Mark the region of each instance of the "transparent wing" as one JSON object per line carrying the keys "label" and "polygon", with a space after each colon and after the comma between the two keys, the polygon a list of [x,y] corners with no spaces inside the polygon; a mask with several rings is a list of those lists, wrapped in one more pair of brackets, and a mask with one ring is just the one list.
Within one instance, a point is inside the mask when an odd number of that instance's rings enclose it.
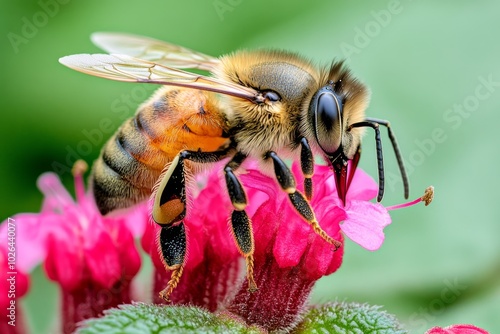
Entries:
{"label": "transparent wing", "polygon": [[113,80],[129,82],[142,82],[177,86],[205,90],[234,96],[253,101],[258,100],[257,92],[253,89],[212,77],[204,76],[140,59],[125,55],[91,54],[79,54],[60,58],[59,62],[64,65],[75,70],[88,74]]}
{"label": "transparent wing", "polygon": [[91,39],[95,45],[109,53],[116,54],[123,54],[142,59],[170,67],[181,68],[195,68],[203,70],[210,71],[216,67],[220,62],[217,58],[176,45],[151,38],[131,34],[98,32],[91,35]]}

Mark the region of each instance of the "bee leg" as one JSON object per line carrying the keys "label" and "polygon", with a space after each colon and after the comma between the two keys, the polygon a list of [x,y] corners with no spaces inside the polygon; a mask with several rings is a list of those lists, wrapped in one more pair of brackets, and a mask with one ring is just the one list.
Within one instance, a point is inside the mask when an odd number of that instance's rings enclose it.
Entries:
{"label": "bee leg", "polygon": [[248,290],[252,292],[257,290],[257,286],[254,280],[253,274],[254,262],[253,254],[254,252],[254,242],[251,224],[251,222],[245,210],[247,203],[247,198],[243,187],[234,172],[241,164],[246,157],[247,156],[239,152],[228,162],[224,168],[225,179],[230,199],[234,208],[231,217],[231,221],[232,233],[240,253],[245,257],[247,270]]}
{"label": "bee leg", "polygon": [[152,215],[155,222],[161,226],[170,225],[181,220],[185,217],[186,213],[185,175],[184,174],[184,158],[179,154],[174,158],[165,174],[164,173],[155,196]]}
{"label": "bee leg", "polygon": [[244,256],[246,261],[247,273],[248,289],[250,292],[254,292],[258,289],[254,279],[253,271],[254,267],[254,260],[253,256],[254,250],[254,242],[251,224],[251,222],[245,210],[237,211],[239,210],[233,210],[231,217],[231,224],[233,235],[236,241],[240,253]]}
{"label": "bee leg", "polygon": [[183,271],[186,252],[186,236],[183,221],[176,225],[166,226],[162,226],[159,236],[159,243],[165,268],[172,271],[171,277],[166,287],[160,293],[160,297],[166,301],[169,301],[169,297],[178,284],[180,280]]}
{"label": "bee leg", "polygon": [[219,160],[225,157],[228,153],[227,149],[215,152],[205,152],[183,151],[178,155],[174,159],[167,170],[163,175],[155,196],[152,215],[154,221],[162,227],[159,237],[160,255],[162,257],[166,270],[173,270],[172,274],[166,288],[160,292],[160,297],[168,302],[170,295],[178,284],[182,274],[183,270],[186,252],[186,238],[183,220],[186,214],[186,202],[185,179],[184,160],[188,159],[197,162],[211,162]]}
{"label": "bee leg", "polygon": [[301,147],[301,154],[300,159],[301,165],[301,169],[304,176],[304,187],[305,195],[308,201],[312,200],[313,188],[312,178],[314,171],[314,165],[313,154],[308,142],[306,138],[302,137],[300,141]]}
{"label": "bee leg", "polygon": [[155,222],[161,225],[169,225],[179,221],[185,217],[186,213],[185,169],[184,160],[189,160],[198,163],[207,163],[219,161],[228,155],[229,149],[212,152],[190,151],[186,150],[181,152],[174,158],[166,172],[162,175],[162,179],[158,187],[155,197],[153,208],[153,218]]}
{"label": "bee leg", "polygon": [[271,158],[273,161],[275,174],[279,184],[284,191],[287,192],[292,204],[298,212],[312,227],[315,233],[329,243],[334,245],[336,250],[342,245],[339,241],[332,238],[321,228],[309,203],[304,196],[296,190],[296,185],[294,177],[290,170],[283,161],[279,158],[275,152],[271,151],[266,154],[266,158]]}

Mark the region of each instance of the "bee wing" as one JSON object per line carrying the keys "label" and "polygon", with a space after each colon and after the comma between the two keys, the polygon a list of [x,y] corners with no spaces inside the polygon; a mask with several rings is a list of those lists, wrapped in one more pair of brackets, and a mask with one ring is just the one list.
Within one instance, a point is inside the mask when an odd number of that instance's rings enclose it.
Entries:
{"label": "bee wing", "polygon": [[257,101],[259,97],[254,89],[229,82],[212,77],[204,76],[140,59],[125,55],[91,54],[79,54],[60,58],[59,62],[68,67],[87,74],[114,80],[128,82],[139,82],[178,86],[210,91],[234,96],[252,101]]}
{"label": "bee wing", "polygon": [[169,43],[151,38],[131,34],[98,32],[91,35],[92,42],[99,47],[109,53],[116,54],[123,54],[142,59],[170,67],[181,68],[195,68],[208,71],[212,70],[220,63],[219,59],[193,50]]}

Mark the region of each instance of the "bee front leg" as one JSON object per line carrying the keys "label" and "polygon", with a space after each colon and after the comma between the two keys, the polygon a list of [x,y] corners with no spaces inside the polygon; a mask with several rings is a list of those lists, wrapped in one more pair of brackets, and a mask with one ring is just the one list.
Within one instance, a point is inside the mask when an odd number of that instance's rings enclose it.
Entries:
{"label": "bee front leg", "polygon": [[225,179],[230,199],[234,208],[231,217],[231,222],[232,232],[238,248],[241,254],[245,257],[247,269],[248,290],[252,292],[257,290],[257,286],[254,280],[253,274],[254,262],[253,254],[254,252],[254,242],[251,224],[251,222],[245,210],[247,203],[247,198],[243,187],[234,172],[241,164],[245,160],[247,156],[239,152],[225,165],[224,169]]}
{"label": "bee front leg", "polygon": [[306,198],[310,201],[312,199],[313,189],[312,177],[314,172],[314,160],[312,151],[306,138],[302,137],[300,141],[301,147],[301,153],[300,157],[301,169],[304,176],[304,189]]}
{"label": "bee front leg", "polygon": [[275,152],[271,151],[266,154],[265,158],[271,158],[273,161],[274,169],[277,180],[283,190],[288,193],[289,198],[292,204],[297,211],[312,227],[315,233],[329,243],[334,245],[336,251],[341,246],[340,242],[330,237],[320,226],[316,218],[313,210],[309,203],[304,196],[296,190],[296,183],[292,173],[283,161],[279,158]]}
{"label": "bee front leg", "polygon": [[189,160],[200,163],[204,163],[217,161],[227,156],[228,150],[223,150],[215,152],[206,152],[184,151],[177,155],[163,175],[155,195],[152,215],[154,221],[162,227],[159,236],[160,255],[163,261],[166,270],[173,272],[166,288],[160,292],[160,297],[169,302],[169,297],[178,284],[180,280],[184,267],[187,243],[185,230],[183,220],[186,215],[186,182],[184,161]]}

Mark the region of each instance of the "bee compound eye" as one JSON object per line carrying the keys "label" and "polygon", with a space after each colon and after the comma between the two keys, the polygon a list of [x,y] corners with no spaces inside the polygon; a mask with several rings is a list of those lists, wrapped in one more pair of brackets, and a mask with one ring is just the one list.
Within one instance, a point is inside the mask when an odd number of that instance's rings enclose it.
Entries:
{"label": "bee compound eye", "polygon": [[322,125],[327,131],[331,131],[339,120],[339,107],[336,100],[332,94],[325,93],[319,96],[317,104],[317,111],[318,123]]}
{"label": "bee compound eye", "polygon": [[331,89],[323,88],[314,96],[309,112],[309,116],[313,126],[317,142],[323,151],[328,154],[332,154],[337,151],[341,144],[342,132],[342,105],[338,97]]}

